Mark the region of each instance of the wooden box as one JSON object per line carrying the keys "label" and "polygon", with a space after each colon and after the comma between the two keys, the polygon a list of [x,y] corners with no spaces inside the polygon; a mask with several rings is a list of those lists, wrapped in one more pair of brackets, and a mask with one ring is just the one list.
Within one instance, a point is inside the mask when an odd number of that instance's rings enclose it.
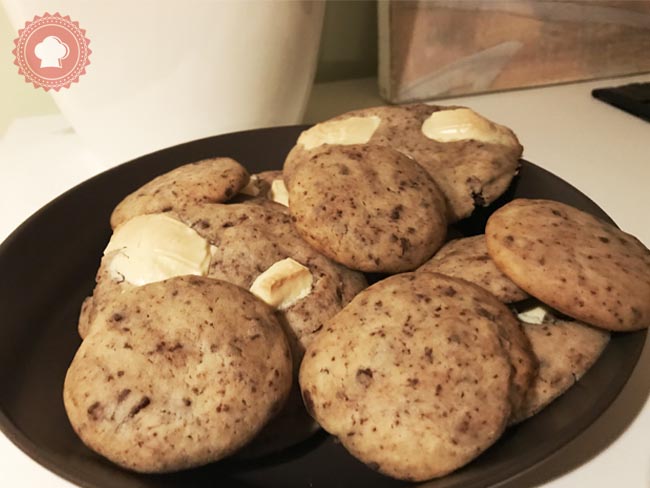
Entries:
{"label": "wooden box", "polygon": [[581,80],[650,71],[650,1],[540,1],[530,0],[508,1],[495,0],[419,1],[380,0],[378,7],[379,27],[379,83],[381,95],[392,103]]}

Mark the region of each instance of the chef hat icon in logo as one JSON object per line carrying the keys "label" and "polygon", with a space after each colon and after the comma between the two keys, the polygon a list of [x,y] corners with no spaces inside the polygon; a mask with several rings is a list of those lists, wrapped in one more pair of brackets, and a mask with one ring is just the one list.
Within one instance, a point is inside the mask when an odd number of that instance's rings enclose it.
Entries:
{"label": "chef hat icon in logo", "polygon": [[71,20],[69,16],[61,16],[58,12],[52,15],[46,12],[41,18],[37,14],[33,20],[25,22],[25,28],[18,30],[18,37],[14,40],[15,48],[12,52],[15,57],[14,64],[18,66],[18,73],[24,76],[27,82],[33,83],[36,88],[41,87],[46,91],[52,89],[57,91],[61,88],[70,88],[71,83],[77,83],[80,76],[86,73],[86,68],[90,63],[89,56],[91,52],[85,30],[80,27],[78,22]]}
{"label": "chef hat icon in logo", "polygon": [[34,47],[34,53],[37,58],[41,60],[40,67],[43,68],[62,68],[61,61],[69,55],[70,50],[67,44],[61,41],[57,36],[49,35]]}

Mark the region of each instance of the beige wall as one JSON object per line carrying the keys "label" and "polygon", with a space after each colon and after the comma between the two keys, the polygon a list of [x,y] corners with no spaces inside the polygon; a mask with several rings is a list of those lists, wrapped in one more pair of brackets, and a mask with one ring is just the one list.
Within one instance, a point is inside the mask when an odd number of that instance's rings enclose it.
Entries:
{"label": "beige wall", "polygon": [[[377,33],[376,0],[349,1],[339,1],[329,0],[327,5],[316,77],[316,82],[323,82],[371,76],[376,75],[377,65]],[[25,83],[24,78],[18,75],[11,51],[16,33],[11,26],[4,8],[0,3],[0,138],[13,119],[18,117],[41,114],[56,113],[57,109],[50,95],[40,89],[36,89],[30,84]]]}
{"label": "beige wall", "polygon": [[375,0],[351,1],[335,1],[331,0],[327,3],[316,78],[317,82],[330,81],[375,76],[377,72],[377,4]]}

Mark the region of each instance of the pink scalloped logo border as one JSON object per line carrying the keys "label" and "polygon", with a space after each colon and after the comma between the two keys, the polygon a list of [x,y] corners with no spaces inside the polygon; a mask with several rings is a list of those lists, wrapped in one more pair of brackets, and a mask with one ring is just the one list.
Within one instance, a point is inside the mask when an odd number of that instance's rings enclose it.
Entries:
{"label": "pink scalloped logo border", "polygon": [[[52,89],[56,91],[62,88],[70,88],[70,84],[79,82],[79,77],[86,73],[86,68],[90,63],[89,57],[92,51],[88,48],[90,41],[86,36],[86,31],[80,28],[79,23],[71,20],[69,16],[62,16],[58,12],[52,15],[47,13],[40,17],[36,15],[32,21],[27,21],[24,28],[19,30],[18,36],[14,41],[15,47],[12,52],[15,58],[13,63],[18,66],[18,74],[24,76],[27,83],[32,83],[35,88],[42,88],[46,91]],[[47,37],[54,38],[68,49],[64,57],[58,60],[59,66],[43,66],[43,62],[36,56],[35,45]]]}

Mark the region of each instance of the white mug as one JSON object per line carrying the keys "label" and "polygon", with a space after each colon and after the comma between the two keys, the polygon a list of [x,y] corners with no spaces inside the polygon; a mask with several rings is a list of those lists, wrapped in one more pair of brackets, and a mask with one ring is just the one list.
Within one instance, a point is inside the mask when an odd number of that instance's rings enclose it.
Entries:
{"label": "white mug", "polygon": [[313,81],[324,13],[324,1],[247,0],[222,1],[216,0],[117,0],[113,1],[67,0],[3,0],[12,23],[18,29],[35,16],[57,12],[78,22],[90,41],[90,63],[77,82],[56,92],[50,91],[63,114],[86,143],[105,162],[115,164],[158,149],[198,138],[244,129],[300,123]]}

